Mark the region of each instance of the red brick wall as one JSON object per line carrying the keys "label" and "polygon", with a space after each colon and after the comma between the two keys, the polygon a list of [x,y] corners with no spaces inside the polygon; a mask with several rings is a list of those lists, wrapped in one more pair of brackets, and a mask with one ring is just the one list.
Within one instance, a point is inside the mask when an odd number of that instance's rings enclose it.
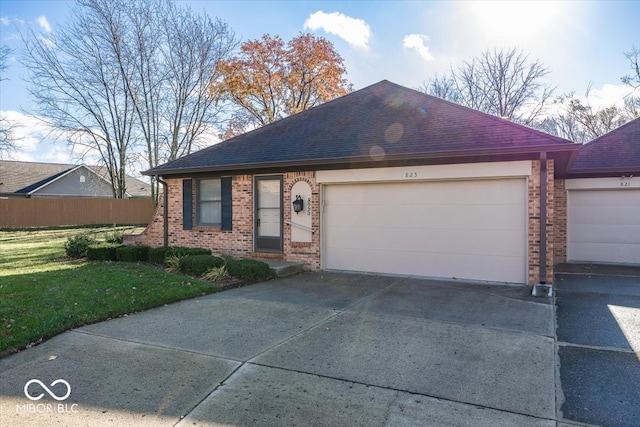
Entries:
{"label": "red brick wall", "polygon": [[554,242],[554,262],[566,262],[567,258],[567,193],[565,187],[565,180],[555,180],[554,186],[555,192],[555,207]]}
{"label": "red brick wall", "polygon": [[[528,214],[528,281],[529,287],[540,282],[540,224],[540,161],[532,161],[532,173],[528,180],[529,193]],[[553,284],[554,235],[555,194],[554,187],[554,165],[553,160],[547,160],[547,227],[546,238],[547,242],[546,263],[547,267],[546,274],[546,284]]]}
{"label": "red brick wall", "polygon": [[[218,227],[201,227],[194,225],[192,230],[183,230],[182,217],[182,179],[167,179],[169,198],[168,214],[169,246],[203,247],[211,249],[215,254],[227,254],[237,257],[267,258],[306,263],[308,270],[318,270],[320,266],[320,249],[319,228],[320,224],[319,187],[315,181],[314,172],[283,173],[284,205],[284,221],[291,221],[291,199],[290,190],[295,182],[302,180],[308,182],[312,190],[312,227],[316,230],[310,243],[298,243],[290,241],[290,225],[284,224],[284,253],[257,253],[253,251],[253,175],[237,175],[233,177],[232,188],[232,231],[223,231]],[[135,238],[135,243],[157,247],[163,245],[163,207],[164,201],[160,200],[154,218],[142,235]],[[195,200],[196,185],[192,185],[192,196]],[[192,215],[194,219],[196,206],[194,202]]]}
{"label": "red brick wall", "polygon": [[[169,204],[169,246],[207,247],[215,253],[246,257],[278,259],[305,263],[309,270],[319,270],[321,266],[320,261],[320,188],[316,181],[314,172],[292,172],[283,174],[284,234],[284,253],[254,253],[253,248],[253,175],[238,175],[233,178],[232,191],[233,227],[232,231],[223,231],[218,228],[195,227],[191,230],[182,230],[182,179],[167,179],[170,197]],[[564,181],[554,181],[554,160],[548,160],[547,175],[547,283],[553,283],[553,267],[554,259],[566,252],[566,202],[563,198]],[[540,281],[539,275],[540,257],[540,206],[539,202],[540,186],[540,161],[532,161],[532,173],[528,180],[529,199],[528,204],[528,284],[532,286]],[[300,180],[306,181],[312,189],[312,227],[315,231],[310,243],[291,242],[291,226],[285,223],[291,220],[291,187]],[[160,200],[155,216],[143,234],[136,239],[136,243],[160,247],[163,243],[163,201]],[[560,214],[556,220],[556,210]],[[556,184],[563,189],[556,189]],[[562,233],[565,235],[563,244]]]}
{"label": "red brick wall", "polygon": [[[309,269],[314,271],[320,269],[320,194],[319,185],[315,182],[315,172],[297,172],[284,174],[284,252],[286,261],[302,262],[306,264]],[[312,242],[291,242],[291,226],[285,223],[291,221],[292,201],[291,189],[297,181],[305,181],[310,185],[312,194],[311,206],[312,220],[312,228],[315,230],[312,236]]]}

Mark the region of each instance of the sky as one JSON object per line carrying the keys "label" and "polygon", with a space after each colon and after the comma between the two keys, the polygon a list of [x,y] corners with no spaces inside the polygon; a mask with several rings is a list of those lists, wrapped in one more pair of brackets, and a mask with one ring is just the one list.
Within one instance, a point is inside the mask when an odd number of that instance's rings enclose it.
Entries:
{"label": "sky", "polygon": [[[640,1],[282,1],[197,1],[176,1],[227,22],[241,41],[259,39],[263,34],[278,35],[287,41],[306,31],[329,40],[344,60],[349,80],[357,90],[386,79],[409,88],[417,88],[434,75],[441,75],[489,49],[517,48],[548,67],[550,72],[545,82],[555,87],[558,95],[570,93],[583,96],[589,86],[592,105],[620,104],[630,90],[619,79],[630,71],[629,62],[623,55],[633,47],[640,48]],[[70,19],[70,8],[73,2],[60,0],[0,0],[0,43],[14,50],[0,84],[0,111],[6,117],[22,123],[16,133],[21,138],[19,150],[9,156],[15,160],[76,163],[80,160],[63,141],[53,142],[46,138],[47,132],[30,114],[34,110],[23,77],[26,71],[17,60],[21,47],[17,34],[30,28],[43,33],[54,31]]]}

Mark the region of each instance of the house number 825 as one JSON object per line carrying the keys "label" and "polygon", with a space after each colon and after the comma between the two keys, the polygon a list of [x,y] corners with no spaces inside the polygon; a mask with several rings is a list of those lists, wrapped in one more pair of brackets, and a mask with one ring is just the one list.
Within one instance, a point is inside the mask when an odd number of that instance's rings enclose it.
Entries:
{"label": "house number 825", "polygon": [[418,178],[418,173],[416,172],[406,172],[405,174],[405,178]]}

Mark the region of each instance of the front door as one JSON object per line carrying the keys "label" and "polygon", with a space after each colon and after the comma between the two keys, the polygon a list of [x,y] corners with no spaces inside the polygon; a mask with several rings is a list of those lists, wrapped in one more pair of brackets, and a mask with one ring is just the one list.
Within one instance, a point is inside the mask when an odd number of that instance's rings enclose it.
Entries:
{"label": "front door", "polygon": [[255,192],[255,251],[282,252],[282,235],[283,225],[282,221],[283,217],[282,212],[282,186],[283,182],[281,176],[264,176],[255,178],[254,184]]}

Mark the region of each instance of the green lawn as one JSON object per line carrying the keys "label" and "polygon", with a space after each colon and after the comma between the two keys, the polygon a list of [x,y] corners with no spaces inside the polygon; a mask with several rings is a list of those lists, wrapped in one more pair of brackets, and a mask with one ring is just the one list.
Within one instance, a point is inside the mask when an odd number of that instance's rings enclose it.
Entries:
{"label": "green lawn", "polygon": [[[0,357],[38,343],[71,328],[178,301],[218,291],[220,287],[207,282],[168,272],[146,264],[111,262],[91,262],[65,258],[64,245],[68,236],[80,233],[89,233],[101,240],[109,232],[114,231],[114,227],[51,229],[20,231],[0,231]],[[129,227],[117,227],[128,232],[139,232],[141,228]]]}

